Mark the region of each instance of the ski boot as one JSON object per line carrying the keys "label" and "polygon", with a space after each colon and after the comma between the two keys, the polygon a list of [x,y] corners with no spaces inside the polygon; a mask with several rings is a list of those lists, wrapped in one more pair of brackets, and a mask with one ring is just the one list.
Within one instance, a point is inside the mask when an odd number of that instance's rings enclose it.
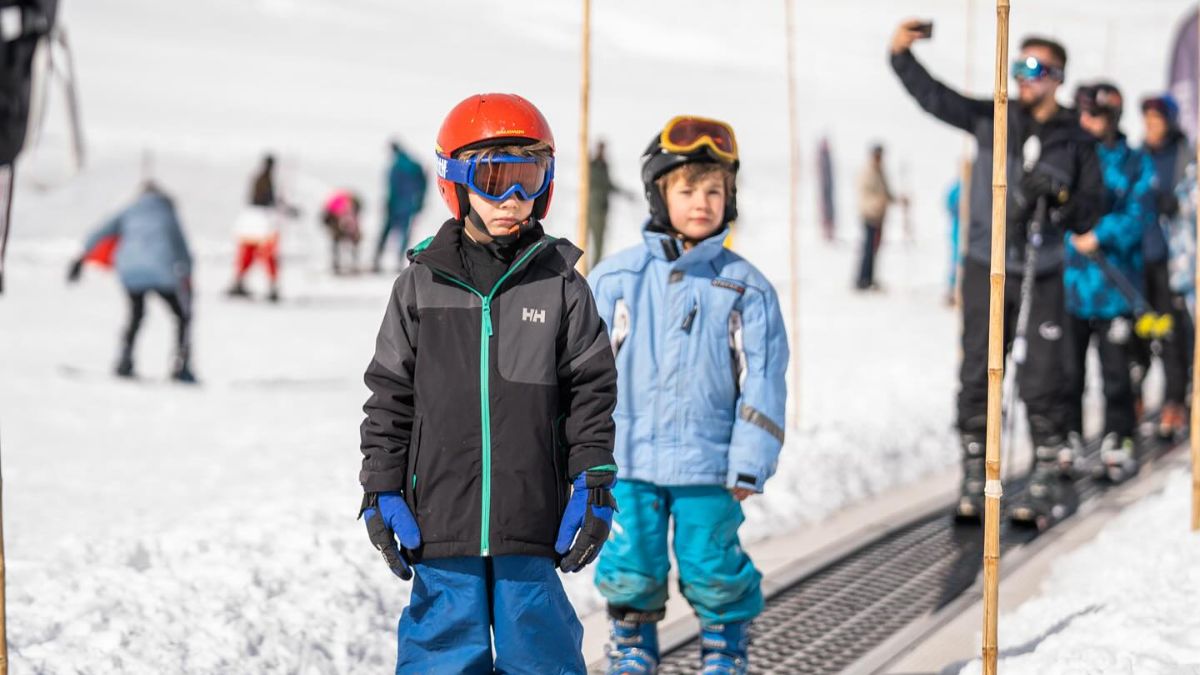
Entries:
{"label": "ski boot", "polygon": [[132,359],[132,347],[128,345],[123,348],[117,364],[115,368],[115,376],[123,378],[131,378],[135,377],[134,372],[134,365]]}
{"label": "ski boot", "polygon": [[190,368],[188,356],[186,352],[182,352],[176,357],[172,372],[172,379],[183,384],[196,384],[197,380]]}
{"label": "ski boot", "polygon": [[250,297],[250,294],[240,279],[234,282],[226,292],[227,296],[235,298],[246,298]]}
{"label": "ski boot", "polygon": [[[1070,514],[1071,506],[1064,493],[1065,489],[1060,478],[1061,474],[1057,458],[1057,448],[1054,448],[1053,459],[1036,459],[1032,476],[1026,490],[1018,495],[1009,511],[1009,518],[1016,525],[1035,528],[1040,531],[1044,531]],[[1041,455],[1050,455],[1044,451]]]}
{"label": "ski boot", "polygon": [[1131,437],[1122,437],[1115,432],[1109,432],[1102,440],[1100,449],[1101,471],[1101,477],[1115,484],[1123,482],[1137,473],[1139,468],[1135,444]]}
{"label": "ski boot", "polygon": [[657,627],[655,622],[634,622],[613,618],[610,623],[609,666],[606,672],[610,675],[651,675],[656,671],[659,658]]}
{"label": "ski boot", "polygon": [[984,509],[984,489],[986,480],[985,453],[985,436],[981,433],[964,432],[961,437],[962,447],[962,466],[963,474],[960,490],[960,495],[955,512],[955,519],[961,522],[981,522]]}
{"label": "ski boot", "polygon": [[1162,439],[1170,441],[1180,436],[1187,424],[1187,412],[1182,404],[1169,402],[1163,405],[1158,427],[1158,434]]}
{"label": "ski boot", "polygon": [[[1087,452],[1087,445],[1077,430],[1067,433],[1067,447],[1066,452],[1061,452],[1059,465],[1063,472],[1063,478],[1072,478],[1084,474],[1084,463]],[[1070,454],[1070,465],[1067,464],[1067,454]]]}
{"label": "ski boot", "polygon": [[278,287],[272,286],[267,296],[267,300],[272,303],[278,303],[281,298]]}
{"label": "ski boot", "polygon": [[701,675],[745,675],[749,669],[749,641],[750,621],[729,623],[701,625]]}
{"label": "ski boot", "polygon": [[1072,480],[1077,474],[1079,465],[1086,452],[1086,447],[1080,434],[1073,431],[1068,433],[1066,442],[1055,446],[1040,446],[1035,449],[1035,456],[1037,460],[1054,461],[1058,467],[1060,478],[1064,480]]}

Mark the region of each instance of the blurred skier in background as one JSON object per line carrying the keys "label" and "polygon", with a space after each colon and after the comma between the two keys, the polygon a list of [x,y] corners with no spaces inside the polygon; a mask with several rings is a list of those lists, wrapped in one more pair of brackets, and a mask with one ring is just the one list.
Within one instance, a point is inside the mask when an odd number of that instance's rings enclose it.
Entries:
{"label": "blurred skier in background", "polygon": [[263,159],[260,170],[253,179],[248,205],[237,218],[234,228],[238,244],[234,281],[226,293],[233,297],[250,297],[249,293],[244,284],[244,277],[256,261],[260,261],[266,268],[270,286],[267,299],[276,303],[280,298],[278,280],[280,223],[283,217],[296,217],[299,211],[279,197],[274,178],[275,157],[268,153]]}
{"label": "blurred skier in background", "polygon": [[[1156,345],[1141,339],[1135,341],[1134,357],[1137,363],[1134,374],[1142,376],[1149,371],[1152,352],[1160,357],[1164,371],[1165,389],[1158,432],[1166,438],[1183,432],[1188,416],[1185,401],[1191,363],[1192,325],[1185,297],[1171,288],[1169,266],[1170,251],[1169,236],[1171,222],[1180,212],[1181,201],[1175,191],[1186,176],[1186,169],[1196,155],[1178,125],[1179,106],[1169,94],[1145,99],[1141,107],[1144,125],[1144,151],[1154,163],[1155,179],[1148,206],[1153,212],[1145,219],[1144,248],[1146,299],[1157,314],[1171,317],[1172,329],[1159,338]],[[1142,393],[1142,377],[1135,377],[1135,395],[1140,401]]]}
{"label": "blurred skier in background", "polygon": [[1140,299],[1132,296],[1143,289],[1143,239],[1146,223],[1153,215],[1148,208],[1154,179],[1154,166],[1147,155],[1130,147],[1119,127],[1123,106],[1122,93],[1112,84],[1105,82],[1080,87],[1076,96],[1082,128],[1097,141],[1096,148],[1108,197],[1108,207],[1092,231],[1067,236],[1064,278],[1067,318],[1065,325],[1068,394],[1067,428],[1076,457],[1082,452],[1083,413],[1087,352],[1094,340],[1101,366],[1105,407],[1101,460],[1111,469],[1110,476],[1125,476],[1136,469],[1137,459],[1133,435],[1136,422],[1133,385],[1130,370],[1135,314],[1148,308],[1136,306]]}
{"label": "blurred skier in background", "polygon": [[[360,216],[361,210],[361,199],[356,193],[345,189],[337,189],[327,199],[322,210],[321,220],[331,238],[331,267],[334,275],[358,272],[358,247],[361,240]],[[345,256],[349,257],[348,263],[342,263]]]}
{"label": "blurred skier in background", "polygon": [[836,233],[836,215],[835,180],[831,148],[827,137],[823,137],[820,142],[818,152],[818,173],[820,200],[820,217],[823,236],[828,241],[834,241]]}
{"label": "blurred skier in background", "polygon": [[879,286],[875,280],[875,260],[881,244],[883,226],[890,204],[903,200],[894,195],[889,186],[883,167],[884,147],[877,143],[870,148],[870,160],[861,173],[859,179],[859,207],[864,226],[864,237],[856,288],[860,290],[878,290]]}
{"label": "blurred skier in background", "polygon": [[[1055,41],[1038,37],[1024,38],[1010,72],[1017,85],[1017,97],[1009,102],[1008,173],[1005,310],[1006,353],[1014,343],[1021,304],[1027,306],[1027,328],[1016,379],[1021,400],[1025,402],[1036,461],[1030,489],[1013,501],[1010,513],[1017,521],[1043,523],[1054,516],[1059,462],[1069,463],[1071,450],[1066,441],[1063,342],[1064,323],[1063,264],[1065,231],[1088,232],[1099,217],[1106,199],[1093,139],[1080,128],[1077,113],[1060,105],[1055,97],[1065,78],[1067,50]],[[975,137],[977,149],[969,187],[968,235],[962,271],[962,353],[957,425],[961,435],[963,476],[956,514],[961,521],[982,519],[985,482],[984,439],[987,422],[987,359],[989,324],[991,240],[994,100],[969,98],[935,79],[913,54],[913,43],[932,37],[932,24],[909,19],[898,26],[891,41],[891,65],[906,90],[927,113]],[[1034,261],[1030,283],[1022,289],[1029,255]]]}
{"label": "blurred skier in background", "polygon": [[608,166],[605,140],[598,140],[590,161],[588,203],[588,239],[586,251],[590,268],[603,259],[611,195],[616,194],[632,200],[633,195],[616,184],[612,178]]}
{"label": "blurred skier in background", "polygon": [[130,311],[128,324],[122,335],[121,349],[115,372],[119,377],[135,377],[133,353],[135,342],[144,317],[146,295],[153,293],[162,298],[176,318],[176,350],[171,375],[174,380],[193,384],[196,380],[190,366],[191,287],[192,257],[171,199],[154,182],[148,182],[134,202],[90,234],[84,245],[83,254],[72,262],[68,275],[69,282],[78,282],[85,261],[115,268],[129,300]]}
{"label": "blurred skier in background", "polygon": [[948,241],[950,254],[947,278],[947,289],[945,300],[947,306],[954,307],[957,301],[957,288],[959,267],[961,263],[961,242],[960,237],[961,227],[961,219],[960,215],[962,184],[961,180],[957,180],[951,187],[947,194],[946,203],[950,226],[948,230]]}
{"label": "blurred skier in background", "polygon": [[427,186],[427,179],[424,169],[409,156],[397,140],[391,143],[392,161],[388,175],[388,193],[383,223],[377,244],[372,264],[372,270],[377,273],[382,271],[381,259],[389,238],[394,232],[397,237],[400,265],[402,269],[407,263],[407,253],[412,223],[417,214],[421,211]]}

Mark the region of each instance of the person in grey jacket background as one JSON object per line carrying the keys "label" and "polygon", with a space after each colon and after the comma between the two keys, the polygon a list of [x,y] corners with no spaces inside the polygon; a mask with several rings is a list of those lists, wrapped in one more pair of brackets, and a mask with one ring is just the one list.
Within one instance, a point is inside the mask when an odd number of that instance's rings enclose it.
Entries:
{"label": "person in grey jacket background", "polygon": [[122,336],[121,350],[115,373],[121,377],[134,377],[133,347],[144,316],[146,295],[152,293],[160,295],[177,319],[176,352],[171,377],[179,382],[192,383],[196,381],[190,367],[190,341],[192,257],[172,201],[153,181],[148,181],[134,202],[91,233],[85,242],[83,254],[72,263],[67,280],[73,282],[79,280],[84,262],[94,262],[115,268],[130,302],[129,322]]}

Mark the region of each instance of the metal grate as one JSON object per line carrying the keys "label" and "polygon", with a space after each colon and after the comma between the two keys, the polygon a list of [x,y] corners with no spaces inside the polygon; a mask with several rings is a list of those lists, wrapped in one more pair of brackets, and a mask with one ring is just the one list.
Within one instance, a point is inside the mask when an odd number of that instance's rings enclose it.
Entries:
{"label": "metal grate", "polygon": [[[835,673],[847,668],[915,619],[942,608],[974,584],[982,568],[982,526],[955,524],[950,510],[918,520],[870,542],[772,596],[752,627],[751,660],[753,672],[795,675]],[[694,639],[665,654],[658,672],[667,675],[694,673],[699,665],[699,641]],[[1033,529],[1013,527],[1005,520],[1001,530],[1001,552],[1031,541],[1038,533]],[[1077,479],[1070,488],[1076,502],[1090,498],[1104,488],[1088,477]],[[1166,449],[1162,443],[1147,442],[1143,456],[1156,457]],[[1015,481],[1010,496],[1018,496],[1025,486]],[[1089,446],[1091,456],[1098,452],[1098,443]]]}

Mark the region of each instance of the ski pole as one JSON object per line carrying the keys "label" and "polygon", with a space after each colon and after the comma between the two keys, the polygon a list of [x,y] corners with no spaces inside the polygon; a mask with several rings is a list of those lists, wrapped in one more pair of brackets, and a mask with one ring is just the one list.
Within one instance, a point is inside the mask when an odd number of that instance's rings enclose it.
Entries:
{"label": "ski pole", "polygon": [[1170,314],[1159,314],[1152,309],[1150,304],[1136,286],[1098,250],[1088,254],[1088,258],[1095,262],[1104,274],[1116,287],[1119,293],[1131,304],[1136,320],[1135,332],[1144,339],[1157,339],[1168,335],[1173,329],[1173,319]]}

